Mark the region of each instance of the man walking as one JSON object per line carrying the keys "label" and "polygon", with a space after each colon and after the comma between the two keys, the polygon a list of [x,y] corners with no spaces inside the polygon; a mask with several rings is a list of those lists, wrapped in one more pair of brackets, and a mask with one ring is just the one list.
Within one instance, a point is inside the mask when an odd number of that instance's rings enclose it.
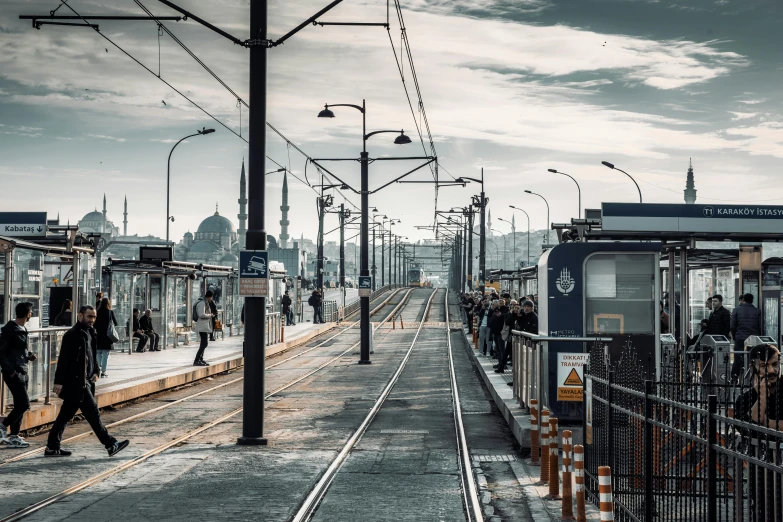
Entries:
{"label": "man walking", "polygon": [[709,317],[709,321],[706,335],[720,335],[725,336],[728,340],[731,330],[731,313],[722,305],[723,301],[723,295],[717,294],[712,297],[712,307],[713,311]]}
{"label": "man walking", "polygon": [[199,299],[195,306],[195,314],[196,326],[195,331],[200,335],[200,345],[194,361],[194,366],[210,366],[203,358],[204,353],[209,341],[209,336],[212,332],[212,319],[213,315],[210,307],[210,303],[213,298],[213,292],[208,289],[203,298]]}
{"label": "man walking", "polygon": [[[731,315],[730,327],[734,340],[734,352],[745,351],[744,344],[746,339],[753,335],[760,335],[761,316],[758,308],[753,305],[754,296],[749,293],[743,296],[740,305],[734,309]],[[735,353],[732,368],[732,377],[736,380],[744,371],[746,366],[744,354]]]}
{"label": "man walking", "polygon": [[33,304],[28,302],[16,304],[15,311],[16,319],[8,322],[0,331],[0,368],[2,372],[3,379],[13,398],[14,408],[0,425],[0,448],[25,448],[30,445],[19,434],[21,424],[24,414],[30,407],[30,400],[27,392],[28,382],[27,372],[28,362],[36,360],[36,356],[28,351],[28,334],[25,325],[33,315]]}
{"label": "man walking", "polygon": [[140,318],[139,323],[140,328],[150,341],[149,351],[162,351],[159,345],[160,337],[154,330],[151,314],[151,310],[147,309],[144,316]]}
{"label": "man walking", "polygon": [[90,425],[94,433],[107,450],[109,456],[114,456],[129,445],[128,439],[120,442],[110,435],[101,421],[100,414],[94,396],[94,384],[98,379],[100,370],[96,362],[96,349],[92,339],[91,328],[96,318],[96,312],[93,306],[81,306],[77,323],[63,336],[54,379],[54,391],[63,401],[56,419],[51,429],[44,454],[48,457],[67,457],[73,453],[60,447],[65,428],[79,409]]}

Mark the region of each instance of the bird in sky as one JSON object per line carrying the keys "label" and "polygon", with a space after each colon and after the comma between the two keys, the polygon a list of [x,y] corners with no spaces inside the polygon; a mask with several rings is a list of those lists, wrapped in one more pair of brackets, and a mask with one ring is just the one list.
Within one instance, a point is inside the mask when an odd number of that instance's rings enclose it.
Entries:
{"label": "bird in sky", "polygon": [[164,101],[166,100],[161,100],[163,104],[167,106],[166,102]]}
{"label": "bird in sky", "polygon": [[110,52],[108,50],[108,48],[105,48],[106,53]]}

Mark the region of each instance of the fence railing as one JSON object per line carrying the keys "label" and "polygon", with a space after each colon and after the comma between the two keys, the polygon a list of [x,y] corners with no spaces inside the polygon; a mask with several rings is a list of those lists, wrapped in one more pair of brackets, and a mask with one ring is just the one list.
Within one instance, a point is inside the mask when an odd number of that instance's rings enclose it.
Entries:
{"label": "fence railing", "polygon": [[[28,349],[36,356],[36,360],[28,362],[28,395],[32,401],[44,400],[45,404],[49,404],[51,394],[54,384],[54,374],[63,334],[70,328],[58,327],[34,329],[28,329]],[[0,374],[0,415],[4,415],[11,402],[11,396]]]}
{"label": "fence railing", "polygon": [[718,521],[761,522],[783,520],[783,403],[783,389],[778,388],[777,378],[768,380],[774,390],[767,399],[766,409],[759,399],[759,382],[757,378],[744,387],[734,384],[720,384],[656,382],[647,378],[632,351],[627,351],[617,363],[609,364],[603,350],[593,350],[585,374],[585,475],[587,492],[594,502],[599,503],[598,466],[611,466],[616,520],[713,522]]}
{"label": "fence railing", "polygon": [[280,312],[266,314],[266,346],[278,343],[282,341],[283,327],[282,317]]}
{"label": "fence railing", "polygon": [[[360,307],[360,299],[358,299],[350,304],[346,306],[342,310],[342,314],[340,314],[339,320],[345,320],[345,319],[358,311]],[[386,285],[372,292],[370,296],[370,301],[372,301],[384,293],[400,285]]]}

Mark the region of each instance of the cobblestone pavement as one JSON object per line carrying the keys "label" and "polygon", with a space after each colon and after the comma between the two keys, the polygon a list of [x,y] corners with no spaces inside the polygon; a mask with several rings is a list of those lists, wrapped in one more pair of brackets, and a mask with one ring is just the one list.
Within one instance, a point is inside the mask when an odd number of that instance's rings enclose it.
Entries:
{"label": "cobblestone pavement", "polygon": [[[241,431],[241,414],[155,457],[30,516],[28,520],[155,521],[230,520],[288,521],[315,483],[367,413],[400,362],[415,333],[412,325],[404,330],[380,329],[375,335],[373,365],[357,366],[358,353],[349,353],[336,362],[268,401],[266,423],[267,447],[242,447],[234,444]],[[410,362],[412,373],[403,376],[405,385],[394,391],[386,409],[364,439],[346,471],[347,482],[336,481],[330,498],[346,501],[334,504],[335,519],[330,514],[329,495],[318,513],[319,520],[464,520],[456,464],[456,449],[445,353],[445,330],[439,328],[440,338],[421,344],[421,351]],[[131,438],[132,447],[110,460],[93,435],[68,446],[76,453],[69,459],[46,459],[39,456],[0,466],[0,518],[137,455],[241,406],[242,381],[112,430],[115,436]],[[466,415],[465,420],[473,453],[516,454],[511,435],[494,407],[453,331],[455,363]],[[493,494],[492,507],[502,520],[530,520],[518,502],[508,463],[497,462],[480,465]],[[339,341],[268,371],[267,389],[278,386],[335,356],[358,340],[358,329]],[[241,370],[189,388],[168,393],[103,415],[107,423],[159,404],[241,376]],[[65,436],[86,430],[83,422],[68,428]],[[380,433],[384,430],[426,430],[430,433]],[[378,517],[366,516],[368,506],[377,506]],[[43,444],[41,436],[29,439],[34,445]]]}

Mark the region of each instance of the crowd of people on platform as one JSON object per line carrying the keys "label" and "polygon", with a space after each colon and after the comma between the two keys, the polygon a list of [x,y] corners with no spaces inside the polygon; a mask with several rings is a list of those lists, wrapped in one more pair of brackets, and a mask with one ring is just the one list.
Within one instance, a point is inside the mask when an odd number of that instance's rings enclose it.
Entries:
{"label": "crowd of people on platform", "polygon": [[482,295],[480,292],[461,293],[460,296],[463,318],[467,323],[469,332],[473,333],[474,323],[474,317],[478,328],[478,351],[480,356],[491,357],[499,360],[495,366],[495,373],[504,373],[511,361],[512,353],[511,347],[513,330],[534,334],[538,335],[537,295],[529,295],[521,299],[514,299],[508,292],[501,295],[494,291]]}

